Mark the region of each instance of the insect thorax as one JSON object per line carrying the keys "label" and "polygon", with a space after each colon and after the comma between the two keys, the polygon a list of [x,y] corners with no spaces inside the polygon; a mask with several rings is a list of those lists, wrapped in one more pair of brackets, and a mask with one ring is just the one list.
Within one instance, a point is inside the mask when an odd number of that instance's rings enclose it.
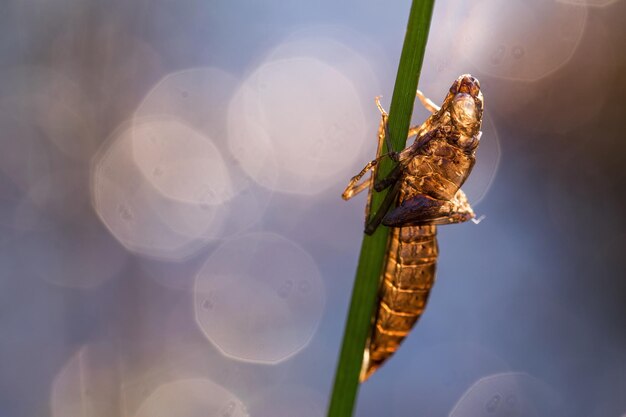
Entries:
{"label": "insect thorax", "polygon": [[441,200],[447,201],[453,198],[470,173],[475,161],[473,150],[469,150],[467,146],[460,147],[457,140],[444,137],[433,139],[422,148],[420,152],[411,159],[406,168],[403,178],[403,184],[400,197],[400,202],[418,195],[426,195]]}

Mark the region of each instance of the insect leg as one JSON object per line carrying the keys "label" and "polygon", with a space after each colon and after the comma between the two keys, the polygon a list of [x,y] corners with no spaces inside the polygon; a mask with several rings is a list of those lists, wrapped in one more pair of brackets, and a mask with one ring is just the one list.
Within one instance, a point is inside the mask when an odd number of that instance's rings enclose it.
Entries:
{"label": "insect leg", "polygon": [[364,181],[365,182],[359,183],[359,182],[363,176],[377,164],[377,160],[373,160],[366,165],[357,175],[352,178],[346,188],[342,194],[342,198],[345,200],[348,200],[359,193],[365,189],[369,186],[371,182],[371,178]]}
{"label": "insect leg", "polygon": [[420,125],[417,125],[410,127],[408,133],[408,137],[416,136],[420,136],[424,134],[427,130],[429,130],[430,125],[426,122]]}
{"label": "insect leg", "polygon": [[[375,97],[375,102],[381,114],[381,120],[378,131],[378,142],[376,159],[370,162],[355,176],[351,179],[348,185],[342,194],[343,200],[348,200],[368,188],[373,182],[372,178],[370,178],[360,183],[359,182],[368,171],[373,170],[373,174],[372,177],[376,176],[376,167],[381,159],[386,156],[391,156],[388,154],[382,154],[383,146],[386,136],[386,130],[388,114],[384,109],[380,103],[380,96]],[[371,198],[368,197],[368,203]],[[369,208],[365,210],[368,212]]]}
{"label": "insect leg", "polygon": [[416,91],[416,96],[427,110],[433,113],[425,122],[420,125],[410,126],[408,133],[408,137],[416,136],[420,136],[424,134],[433,128],[434,120],[436,113],[440,111],[441,107],[437,106],[433,101],[424,96],[424,94],[419,90]]}
{"label": "insect leg", "polygon": [[401,181],[396,181],[394,186],[390,192],[386,195],[383,201],[377,211],[372,218],[367,221],[365,228],[365,233],[369,235],[373,234],[389,210],[389,209],[396,199],[401,186]]}
{"label": "insect leg", "polygon": [[379,192],[385,189],[394,184],[398,181],[403,171],[403,167],[400,163],[393,168],[393,169],[388,175],[388,176],[382,179],[377,180],[374,184],[374,190]]}
{"label": "insect leg", "polygon": [[[345,200],[348,200],[361,192],[370,186],[372,179],[370,178],[360,183],[359,182],[365,175],[369,170],[375,169],[381,159],[385,157],[389,156],[389,154],[385,154],[380,156],[374,160],[370,161],[359,173],[351,179],[348,185],[342,194],[342,198]],[[387,187],[383,187],[383,189]]]}
{"label": "insect leg", "polygon": [[384,135],[384,140],[387,147],[389,157],[394,161],[398,162],[398,153],[394,151],[391,142],[391,137],[389,132],[388,123],[388,114],[381,105],[379,95],[375,99],[377,107],[381,113],[382,117],[382,121],[381,122],[384,127],[384,131],[379,133],[379,137],[381,133]]}
{"label": "insect leg", "polygon": [[428,98],[419,90],[418,91],[417,89],[416,94],[417,97],[425,108],[432,113],[437,113],[441,108],[434,103],[433,101]]}

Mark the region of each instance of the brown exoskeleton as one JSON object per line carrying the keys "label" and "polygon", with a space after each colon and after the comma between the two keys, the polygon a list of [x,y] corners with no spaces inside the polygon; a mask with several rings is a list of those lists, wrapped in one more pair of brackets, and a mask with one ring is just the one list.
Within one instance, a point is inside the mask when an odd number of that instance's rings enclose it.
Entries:
{"label": "brown exoskeleton", "polygon": [[[372,321],[372,330],[365,350],[361,381],[365,380],[393,354],[421,315],[434,282],[438,248],[436,238],[436,225],[465,222],[476,217],[461,187],[474,166],[476,150],[480,140],[483,109],[483,98],[478,80],[466,73],[459,77],[452,85],[440,108],[418,91],[418,98],[432,114],[423,124],[410,128],[409,137],[416,136],[414,143],[397,154],[391,150],[387,125],[388,116],[377,99],[376,103],[382,115],[378,136],[377,159],[369,163],[357,176],[353,177],[342,196],[346,200],[367,188],[369,192],[365,233],[372,234],[381,223],[391,228],[382,272],[378,306]],[[378,161],[386,155],[398,163],[388,176],[375,182]],[[374,216],[370,219],[369,210],[372,191],[378,192],[390,187],[390,191]],[[358,183],[369,170],[374,170],[369,180]],[[390,152],[381,155],[385,141]]]}

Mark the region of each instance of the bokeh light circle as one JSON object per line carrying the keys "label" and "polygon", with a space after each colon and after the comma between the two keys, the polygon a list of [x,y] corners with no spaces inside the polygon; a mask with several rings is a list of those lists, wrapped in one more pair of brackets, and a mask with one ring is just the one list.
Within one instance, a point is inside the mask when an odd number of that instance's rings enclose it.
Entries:
{"label": "bokeh light circle", "polygon": [[[470,3],[437,2],[433,11],[432,22],[433,27],[439,27],[438,30],[430,31],[418,87],[422,92],[436,103],[441,104],[453,82],[462,74],[471,73],[479,78],[481,74],[475,73],[475,67],[468,62],[461,50],[461,38],[464,34],[463,27],[468,18]],[[428,112],[423,109],[420,103],[416,102],[414,109],[416,114],[422,119],[428,116]]]}
{"label": "bokeh light circle", "polygon": [[50,230],[55,221],[74,222],[85,213],[87,198],[84,166],[81,161],[91,156],[95,147],[93,125],[90,121],[91,103],[84,98],[77,85],[64,76],[46,68],[30,67],[14,67],[0,73],[0,124],[2,131],[0,138],[0,146],[4,151],[0,153],[0,224],[22,231]]}
{"label": "bokeh light circle", "polygon": [[[204,217],[203,209],[214,211],[215,219],[208,233],[210,238],[217,239],[239,233],[259,221],[271,197],[271,193],[256,184],[244,171],[230,152],[228,144],[227,114],[228,104],[237,86],[237,80],[227,72],[211,67],[197,67],[171,73],[164,77],[148,92],[135,111],[133,118],[133,149],[136,163],[147,180],[168,197],[193,204],[175,206],[188,212],[183,216],[189,219],[186,227],[176,229],[182,234],[198,234],[197,220]],[[161,165],[169,165],[169,175],[162,169]]]}
{"label": "bokeh light circle", "polygon": [[230,177],[220,152],[211,140],[172,117],[161,117],[159,118],[145,118],[135,122],[133,133],[133,159],[148,181],[161,193],[170,198],[197,205],[219,205],[231,199],[235,195],[230,181]]}
{"label": "bokeh light circle", "polygon": [[23,122],[35,127],[39,136],[66,156],[76,160],[81,160],[92,155],[96,148],[93,119],[93,104],[84,97],[78,85],[60,73],[43,67],[17,67],[0,73],[0,111],[8,112]]}
{"label": "bokeh light circle", "polygon": [[300,247],[284,237],[271,233],[255,233],[240,236],[224,242],[211,256],[197,274],[194,291],[194,307],[198,324],[208,339],[226,356],[243,361],[266,363],[276,363],[289,358],[307,345],[315,332],[324,308],[324,290],[321,275],[312,257]]}
{"label": "bokeh light circle", "polygon": [[[380,70],[381,65],[386,69],[392,65],[385,60],[386,57],[380,46],[376,42],[346,28],[341,26],[321,25],[298,30],[292,33],[266,55],[266,61],[299,57],[313,57],[327,63],[332,63],[332,66],[351,80],[361,98],[361,105],[368,109],[375,110],[372,103],[374,97],[380,95],[382,91],[376,74],[384,72]],[[377,128],[378,120],[373,120],[373,127]],[[377,66],[376,71],[372,66]]]}
{"label": "bokeh light circle", "polygon": [[482,378],[475,382],[465,393],[450,412],[450,417],[482,416],[486,415],[496,417],[508,417],[513,416],[536,417],[548,415],[558,415],[560,397],[547,384],[536,378],[524,373],[509,372],[507,373],[497,374]]}
{"label": "bokeh light circle", "polygon": [[[134,161],[132,144],[133,130],[131,125],[125,124],[115,131],[95,157],[92,170],[92,191],[94,208],[102,221],[117,240],[130,251],[159,259],[181,260],[194,253],[205,244],[208,231],[214,226],[215,206],[187,204],[170,199],[158,192],[151,184],[147,182]],[[194,233],[184,233],[192,229],[192,220]]]}
{"label": "bokeh light circle", "polygon": [[52,382],[50,397],[50,407],[52,417],[82,417],[100,415],[114,416],[119,414],[119,383],[121,378],[119,364],[112,345],[102,344],[89,344],[83,346],[65,363]]}
{"label": "bokeh light circle", "polygon": [[[21,209],[20,205],[26,200],[29,192],[37,183],[41,179],[46,177],[52,169],[53,161],[50,148],[47,144],[40,130],[25,119],[4,111],[0,107],[0,124],[4,130],[0,136],[0,146],[4,149],[10,149],[10,152],[0,152],[0,211],[0,224],[11,227],[16,227],[15,216],[19,215]],[[24,228],[29,229],[29,225],[25,223]]]}
{"label": "bokeh light circle", "polygon": [[533,81],[541,78],[557,70],[569,60],[578,46],[585,28],[587,13],[586,8],[555,2],[546,2],[539,0],[529,0],[521,2],[512,2],[505,0],[484,0],[473,3],[460,33],[461,50],[465,58],[486,74],[509,79]]}
{"label": "bokeh light circle", "polygon": [[211,67],[196,67],[170,73],[161,79],[145,96],[135,111],[134,116],[137,120],[147,117],[169,116],[183,121],[194,129],[211,138],[222,151],[222,145],[226,145],[226,119],[228,103],[237,86],[237,79],[232,75],[220,69]]}
{"label": "bokeh light circle", "polygon": [[[491,373],[509,371],[509,366],[502,358],[484,346],[473,343],[463,343],[458,342],[429,345],[420,344],[411,350],[412,346],[405,346],[397,352],[389,363],[379,371],[379,378],[384,376],[383,372],[391,372],[393,367],[399,366],[399,371],[394,375],[393,384],[394,399],[393,403],[394,415],[399,417],[405,415],[399,410],[405,410],[420,404],[422,415],[447,415],[463,392],[480,376]],[[404,344],[411,343],[410,337]],[[403,354],[411,357],[403,358]]]}
{"label": "bokeh light circle", "polygon": [[140,406],[134,417],[202,417],[206,416],[233,417],[247,417],[248,414],[244,405],[236,396],[221,386],[210,380],[198,378],[174,381],[159,386]]}
{"label": "bokeh light circle", "polygon": [[261,65],[244,81],[235,94],[229,106],[229,131],[230,149],[245,171],[260,184],[268,188],[283,192],[301,194],[317,194],[350,174],[346,171],[358,156],[365,139],[365,118],[360,105],[360,99],[351,80],[331,65],[311,57],[296,57],[269,61]]}
{"label": "bokeh light circle", "polygon": [[[606,27],[599,25],[590,25],[586,29],[577,51],[570,63],[551,76],[534,83],[509,83],[505,81],[491,82],[488,86],[492,98],[489,102],[498,104],[488,108],[507,116],[513,124],[510,128],[552,133],[550,140],[544,142],[547,147],[569,148],[573,142],[572,134],[580,132],[581,128],[599,119],[606,110],[607,99],[613,94],[614,89],[610,87],[601,87],[599,80],[606,80],[618,61],[617,45],[610,41],[610,33]],[[594,135],[582,135],[574,142],[581,143],[585,140],[593,142]],[[521,113],[525,117],[518,117]]]}

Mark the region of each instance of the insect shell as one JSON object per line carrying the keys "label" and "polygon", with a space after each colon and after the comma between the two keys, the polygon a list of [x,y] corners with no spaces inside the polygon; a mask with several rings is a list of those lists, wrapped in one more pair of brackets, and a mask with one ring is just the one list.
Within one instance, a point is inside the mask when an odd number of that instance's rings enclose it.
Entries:
{"label": "insect shell", "polygon": [[[366,225],[366,233],[372,233],[381,223],[391,228],[382,272],[378,306],[372,320],[372,327],[364,354],[363,366],[360,380],[364,381],[394,353],[422,314],[434,281],[438,249],[435,226],[463,222],[475,218],[472,208],[461,188],[475,164],[475,152],[480,141],[482,118],[484,103],[478,80],[466,73],[454,81],[440,108],[418,91],[418,97],[432,114],[424,123],[409,130],[409,136],[416,136],[415,142],[396,155],[397,165],[388,177],[373,184],[375,171],[369,181],[370,197],[373,189],[378,191],[390,186],[392,190],[386,197],[397,206],[385,212],[383,216],[374,216]],[[364,188],[356,184],[367,168],[353,178],[343,195],[348,198]],[[382,114],[381,126],[379,130],[379,160],[386,133],[387,114],[380,107]],[[376,169],[377,163],[369,163],[370,168]]]}

